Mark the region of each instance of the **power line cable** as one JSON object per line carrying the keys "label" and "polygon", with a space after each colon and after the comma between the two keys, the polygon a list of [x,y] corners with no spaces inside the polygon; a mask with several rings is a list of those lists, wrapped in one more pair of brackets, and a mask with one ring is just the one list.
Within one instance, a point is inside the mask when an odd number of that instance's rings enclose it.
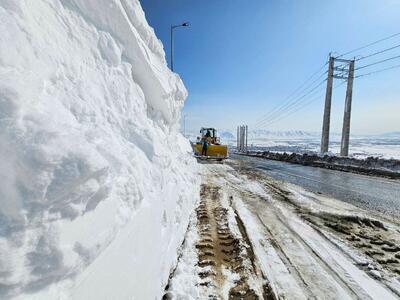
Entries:
{"label": "power line cable", "polygon": [[318,97],[313,98],[309,101],[304,103],[303,106],[299,107],[297,110],[293,110],[289,112],[285,115],[283,115],[279,118],[278,119],[265,124],[264,127],[271,125],[280,121],[290,116],[299,111],[318,99],[324,95],[322,94],[320,95],[318,95]]}
{"label": "power line cable", "polygon": [[[314,102],[315,101],[319,99],[324,95],[323,94],[319,95],[318,96],[318,97],[313,98],[305,103],[301,106],[297,108],[299,109],[293,110],[287,114],[276,120],[268,123],[263,126],[268,126],[278,122],[299,111],[303,109],[307,106]],[[333,88],[334,89],[335,89],[343,85],[347,81],[343,81],[338,85]]]}
{"label": "power line cable", "polygon": [[393,57],[392,57],[376,62],[369,64],[359,67],[355,68],[355,70],[357,70],[369,67],[375,65],[385,62],[395,59],[396,59],[400,58],[400,55],[398,55]]}
{"label": "power line cable", "polygon": [[335,58],[339,58],[355,52],[366,48],[379,43],[383,41],[387,40],[400,35],[400,32],[399,32],[397,33],[396,33],[387,37],[383,38],[368,44],[364,46],[360,47],[357,48],[340,55]]}
{"label": "power line cable", "polygon": [[279,116],[280,117],[276,119],[266,123],[262,126],[268,126],[277,122],[289,116],[302,109],[306,106],[310,104],[312,102],[318,99],[320,99],[320,97],[323,97],[323,94],[319,94],[319,95],[311,100],[309,100],[310,98],[305,99],[310,101],[308,101],[301,103],[303,105],[298,105],[297,107],[293,107],[292,109],[287,111],[286,114],[283,114]]}
{"label": "power line cable", "polygon": [[371,75],[378,73],[384,72],[385,71],[394,69],[399,68],[400,68],[400,64],[398,65],[397,65],[386,68],[378,70],[363,74],[356,76],[354,77],[357,78],[363,77]]}
{"label": "power line cable", "polygon": [[[268,124],[275,121],[286,114],[289,113],[294,110],[307,100],[310,98],[305,98],[305,100],[301,100],[300,102],[300,99],[285,110],[280,113],[275,115],[271,118],[262,123],[258,126],[259,128],[264,127]],[[318,91],[311,94],[313,96],[319,92],[321,91]]]}
{"label": "power line cable", "polygon": [[[328,62],[327,62],[322,66],[315,72],[310,76],[297,88],[287,97],[282,101],[285,101],[290,99],[295,95],[315,76],[324,69]],[[267,118],[272,114],[278,109],[281,107],[281,104],[278,104],[278,105],[266,114],[259,119],[255,124],[260,123],[258,122],[263,121],[263,119]],[[285,103],[282,105],[286,105],[286,101]]]}
{"label": "power line cable", "polygon": [[291,106],[293,102],[296,102],[300,96],[303,97],[314,91],[314,89],[320,85],[322,83],[319,83],[316,87],[312,88],[312,85],[323,77],[327,72],[325,72],[318,77],[305,88],[301,91],[301,93],[306,92],[308,89],[309,91],[305,95],[301,96],[301,94],[297,97],[283,104],[276,109],[272,111],[262,119],[255,124],[255,126],[256,128],[258,124],[265,122],[265,120],[269,119],[270,118],[275,114],[279,114],[280,112],[285,110],[286,108]]}
{"label": "power line cable", "polygon": [[[291,102],[296,100],[298,98],[290,99],[296,94],[300,93],[300,94],[306,91],[317,81],[323,76],[327,72],[325,72],[318,77],[308,85],[305,88],[301,89],[305,85],[303,84],[293,93],[288,97],[286,99],[287,101],[282,104],[277,105],[274,109],[270,111],[265,115],[259,121],[255,123],[255,127],[256,125],[263,122],[267,119],[270,118],[273,114],[278,113],[283,109],[288,106]],[[308,79],[307,81],[304,83],[307,83]]]}
{"label": "power line cable", "polygon": [[[298,98],[297,98],[295,102],[293,102],[282,111],[281,112],[266,120],[257,126],[257,127],[266,126],[264,125],[270,122],[273,121],[292,109],[292,107],[301,103],[302,101],[301,100],[311,94],[326,81],[326,79],[322,81],[316,86],[306,94]],[[315,92],[314,94],[316,94]]]}
{"label": "power line cable", "polygon": [[383,50],[379,51],[376,52],[366,56],[362,56],[361,58],[356,59],[356,61],[359,61],[376,55],[392,50],[400,47],[400,44],[394,46],[393,47],[387,48]]}

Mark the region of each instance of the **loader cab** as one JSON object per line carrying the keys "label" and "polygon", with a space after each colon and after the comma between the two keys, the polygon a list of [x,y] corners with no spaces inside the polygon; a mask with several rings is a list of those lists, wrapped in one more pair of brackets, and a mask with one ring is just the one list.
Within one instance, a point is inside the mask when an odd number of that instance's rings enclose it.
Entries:
{"label": "loader cab", "polygon": [[217,131],[213,128],[201,128],[200,132],[202,140],[206,138],[210,140],[211,142],[211,144],[219,145],[220,144],[220,140],[218,136],[217,135]]}

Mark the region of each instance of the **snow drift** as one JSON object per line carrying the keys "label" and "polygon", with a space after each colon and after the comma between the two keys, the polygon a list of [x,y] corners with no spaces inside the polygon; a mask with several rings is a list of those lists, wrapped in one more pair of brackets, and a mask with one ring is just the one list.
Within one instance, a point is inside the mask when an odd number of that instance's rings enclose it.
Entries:
{"label": "snow drift", "polygon": [[162,45],[148,25],[138,0],[0,0],[0,298],[31,299],[155,299],[160,297],[188,223],[189,215],[198,194],[198,182],[195,162],[189,155],[190,145],[179,133],[180,112],[187,93],[179,77],[168,70]]}

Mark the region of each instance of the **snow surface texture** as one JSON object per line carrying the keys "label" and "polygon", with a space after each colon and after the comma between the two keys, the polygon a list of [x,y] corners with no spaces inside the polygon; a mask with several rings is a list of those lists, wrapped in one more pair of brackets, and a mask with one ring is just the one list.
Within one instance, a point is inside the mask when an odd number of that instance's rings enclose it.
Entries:
{"label": "snow surface texture", "polygon": [[189,215],[198,196],[197,166],[190,154],[190,146],[179,132],[180,111],[187,94],[180,78],[168,70],[162,45],[148,25],[138,0],[0,0],[0,298],[31,299],[153,299],[160,298],[189,221]]}

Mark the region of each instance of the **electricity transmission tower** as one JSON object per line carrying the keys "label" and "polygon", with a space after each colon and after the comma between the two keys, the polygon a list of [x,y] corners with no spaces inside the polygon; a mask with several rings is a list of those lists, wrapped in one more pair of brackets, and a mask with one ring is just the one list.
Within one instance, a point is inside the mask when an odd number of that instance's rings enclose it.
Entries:
{"label": "electricity transmission tower", "polygon": [[[330,56],[328,64],[328,74],[326,91],[323,123],[321,143],[321,153],[328,153],[329,145],[330,121],[332,96],[333,80],[336,79],[347,80],[347,85],[344,114],[340,156],[348,156],[349,148],[350,124],[351,115],[352,95],[354,76],[355,59],[351,60],[337,58]],[[335,66],[335,62],[341,63],[343,65]]]}
{"label": "electricity transmission tower", "polygon": [[[313,102],[321,99],[323,91],[319,89],[326,81],[325,102],[321,142],[321,153],[326,153],[329,149],[329,141],[332,95],[333,90],[347,83],[347,87],[344,112],[340,156],[348,156],[349,152],[349,142],[352,104],[353,84],[354,79],[368,76],[396,69],[400,69],[400,64],[388,64],[395,60],[400,60],[400,53],[395,53],[390,56],[382,56],[400,49],[399,43],[383,48],[379,48],[365,55],[357,55],[358,58],[348,59],[343,59],[350,54],[354,54],[383,42],[400,36],[400,32],[388,36],[333,57],[330,55],[329,60],[308,78],[287,97],[271,110],[262,116],[252,124],[252,128],[264,128],[278,122],[299,111]],[[242,139],[241,128],[238,126],[237,147],[239,152],[242,148]],[[334,79],[340,79],[341,83],[333,87]],[[368,69],[382,64],[386,66],[376,69]],[[379,56],[383,58],[373,61],[369,60]],[[360,70],[371,70],[355,75]],[[359,66],[359,61],[366,61],[367,62]],[[354,66],[357,61],[357,67]],[[325,69],[328,64],[328,70]]]}
{"label": "electricity transmission tower", "polygon": [[247,152],[248,148],[248,126],[246,125],[242,125],[237,127],[237,151],[240,152]]}

